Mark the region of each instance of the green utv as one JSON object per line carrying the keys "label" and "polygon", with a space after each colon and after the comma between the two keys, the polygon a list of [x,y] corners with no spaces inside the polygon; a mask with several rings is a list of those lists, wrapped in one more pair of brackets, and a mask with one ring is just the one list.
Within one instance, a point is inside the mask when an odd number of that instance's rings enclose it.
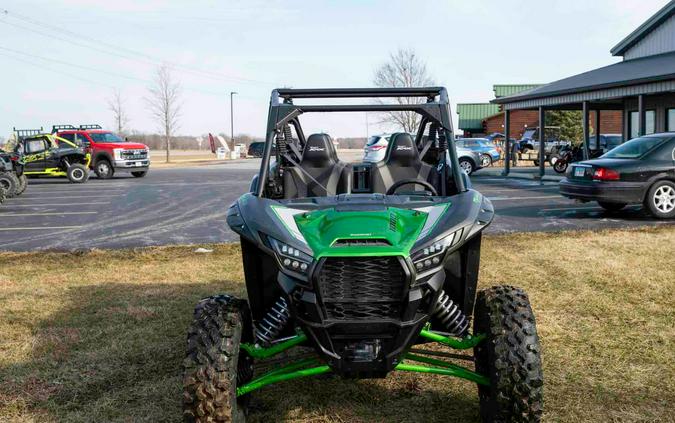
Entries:
{"label": "green utv", "polygon": [[[184,420],[189,421],[245,421],[250,393],[276,382],[329,373],[346,378],[383,378],[393,371],[416,372],[458,377],[477,384],[481,417],[485,422],[539,421],[542,413],[543,389],[540,349],[534,316],[525,291],[511,286],[497,286],[476,292],[482,231],[489,225],[495,213],[489,200],[473,189],[458,164],[446,88],[427,88],[357,89],[277,89],[272,92],[264,151],[259,174],[253,178],[250,190],[228,209],[227,224],[240,236],[248,301],[221,294],[201,300],[196,307],[187,338],[187,350],[184,365]],[[420,115],[418,134],[397,133],[391,137],[383,163],[346,163],[339,160],[332,140],[327,134],[304,135],[300,122],[303,114],[331,112],[411,112]],[[419,410],[426,420],[438,420],[431,410]],[[317,98],[333,104],[314,104]],[[347,105],[344,99],[362,99]],[[460,366],[462,360],[474,365]]]}

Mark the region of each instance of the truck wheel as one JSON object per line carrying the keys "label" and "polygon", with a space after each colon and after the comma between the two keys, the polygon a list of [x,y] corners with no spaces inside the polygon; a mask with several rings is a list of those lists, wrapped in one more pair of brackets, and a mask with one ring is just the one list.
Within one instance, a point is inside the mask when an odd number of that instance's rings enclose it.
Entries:
{"label": "truck wheel", "polygon": [[16,195],[21,195],[27,188],[27,179],[26,175],[22,174],[22,175],[18,177],[19,184]]}
{"label": "truck wheel", "polygon": [[675,183],[667,180],[663,180],[655,182],[648,192],[644,202],[646,207],[654,217],[662,219],[675,217]]}
{"label": "truck wheel", "polygon": [[490,379],[490,386],[479,385],[480,412],[483,422],[539,422],[542,416],[543,402],[543,378],[541,366],[540,348],[534,316],[530,306],[528,296],[523,290],[510,286],[496,286],[479,292],[475,306],[474,319],[474,334],[485,334],[486,338],[474,348],[476,371]]}
{"label": "truck wheel", "polygon": [[137,171],[135,172],[131,172],[132,175],[137,178],[141,178],[147,175],[147,171]]}
{"label": "truck wheel", "polygon": [[110,162],[106,159],[100,159],[93,168],[98,178],[103,179],[111,179],[114,174],[114,169]]}
{"label": "truck wheel", "polygon": [[6,194],[5,191],[4,187],[1,184],[0,186],[0,204],[2,204],[4,202]]}
{"label": "truck wheel", "polygon": [[184,378],[183,387],[183,416],[185,422],[244,422],[249,396],[237,397],[235,388],[253,379],[253,360],[249,355],[240,349],[240,343],[252,341],[252,324],[247,302],[227,295],[220,295],[203,299],[196,305],[193,321],[188,331],[186,357],[183,363]]}
{"label": "truck wheel", "polygon": [[87,181],[89,177],[89,169],[82,164],[77,163],[70,166],[67,171],[67,176],[71,183],[83,183]]}
{"label": "truck wheel", "polygon": [[616,203],[600,202],[599,200],[598,204],[605,210],[614,212],[615,211],[619,211],[623,209],[627,204],[625,203]]}
{"label": "truck wheel", "polygon": [[5,192],[5,198],[11,198],[15,196],[17,192],[19,185],[19,181],[15,174],[11,172],[0,172],[0,184],[4,188]]}

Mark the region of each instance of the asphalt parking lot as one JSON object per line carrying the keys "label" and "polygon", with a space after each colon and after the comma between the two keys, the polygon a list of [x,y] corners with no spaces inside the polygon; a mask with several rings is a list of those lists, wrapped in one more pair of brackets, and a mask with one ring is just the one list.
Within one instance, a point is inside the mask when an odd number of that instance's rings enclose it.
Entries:
{"label": "asphalt parking lot", "polygon": [[[147,177],[138,179],[122,174],[111,180],[99,180],[93,176],[85,185],[70,184],[64,179],[32,179],[26,192],[22,196],[7,200],[0,208],[0,249],[19,251],[43,249],[65,250],[137,247],[157,245],[217,243],[237,240],[235,234],[228,229],[225,217],[228,206],[247,189],[251,178],[258,170],[259,160],[246,160],[227,164],[185,168],[152,169]],[[597,229],[651,225],[675,224],[675,221],[657,221],[636,206],[616,213],[608,213],[594,203],[579,204],[558,195],[557,183],[483,176],[478,171],[472,178],[473,186],[492,200],[497,212],[496,218],[487,231],[493,233],[582,229]]]}

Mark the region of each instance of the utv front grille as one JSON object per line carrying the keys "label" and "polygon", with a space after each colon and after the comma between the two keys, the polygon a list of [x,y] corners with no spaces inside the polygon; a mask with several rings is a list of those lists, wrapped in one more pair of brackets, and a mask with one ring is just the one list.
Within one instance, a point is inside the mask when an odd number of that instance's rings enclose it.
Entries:
{"label": "utv front grille", "polygon": [[381,257],[343,258],[327,258],[320,269],[318,278],[319,290],[325,309],[326,315],[329,319],[343,320],[399,319],[401,315],[403,298],[406,287],[406,274],[398,257]]}

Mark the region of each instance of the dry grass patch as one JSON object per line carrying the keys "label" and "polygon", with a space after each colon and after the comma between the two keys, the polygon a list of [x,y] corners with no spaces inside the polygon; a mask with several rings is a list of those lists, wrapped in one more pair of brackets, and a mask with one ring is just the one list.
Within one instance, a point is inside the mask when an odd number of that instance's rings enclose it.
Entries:
{"label": "dry grass patch", "polygon": [[[178,247],[80,253],[0,253],[0,421],[179,421],[181,394],[180,366],[184,351],[184,338],[194,304],[202,297],[221,292],[244,294],[238,245],[215,245],[213,254],[195,254],[192,247]],[[520,234],[485,238],[481,266],[481,287],[502,283],[521,286],[529,292],[537,318],[544,354],[546,421],[673,421],[672,404],[675,400],[675,312],[675,227],[655,229],[551,234]],[[345,381],[330,377],[295,381],[269,387],[255,393],[251,421],[350,422],[476,421],[477,417],[476,387],[465,381],[420,374],[395,374],[383,380]]]}

